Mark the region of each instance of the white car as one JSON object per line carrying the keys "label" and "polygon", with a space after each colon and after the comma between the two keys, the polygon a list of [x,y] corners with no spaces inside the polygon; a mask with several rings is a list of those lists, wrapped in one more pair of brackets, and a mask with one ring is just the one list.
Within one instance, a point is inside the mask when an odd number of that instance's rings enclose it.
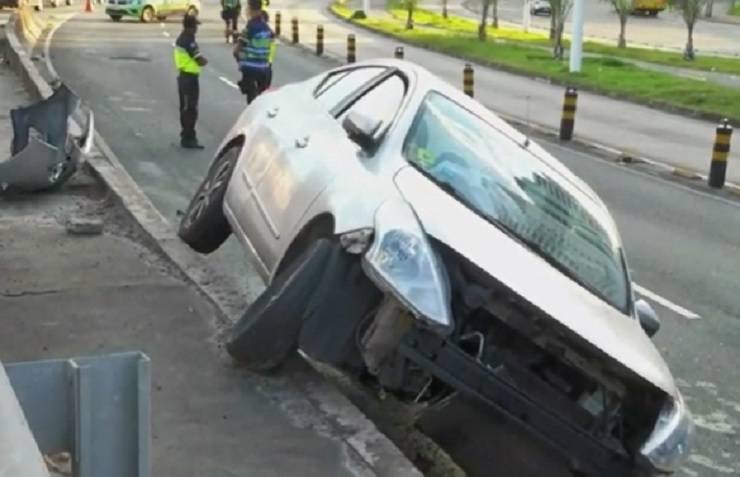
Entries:
{"label": "white car", "polygon": [[549,0],[532,0],[530,6],[530,13],[533,15],[538,16],[536,15],[549,16],[552,12],[552,8]]}
{"label": "white car", "polygon": [[234,357],[256,371],[277,367],[297,347],[310,356],[361,376],[369,376],[402,401],[434,409],[462,396],[482,402],[490,412],[507,416],[562,452],[582,475],[605,476],[644,475],[675,472],[691,448],[693,421],[670,372],[650,338],[660,324],[647,302],[635,300],[619,235],[607,209],[591,189],[542,148],[475,101],[413,63],[379,60],[354,64],[263,94],[243,113],[224,140],[205,179],[190,204],[180,225],[180,237],[198,252],[211,253],[233,233],[253,256],[268,286],[235,327],[226,348]]}

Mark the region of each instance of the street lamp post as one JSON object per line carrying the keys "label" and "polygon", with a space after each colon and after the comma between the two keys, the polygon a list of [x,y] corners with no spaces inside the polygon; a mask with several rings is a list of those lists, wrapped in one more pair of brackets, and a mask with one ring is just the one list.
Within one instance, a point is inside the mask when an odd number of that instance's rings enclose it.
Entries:
{"label": "street lamp post", "polygon": [[530,0],[524,0],[523,4],[522,19],[522,23],[524,32],[528,32],[531,24],[530,4]]}
{"label": "street lamp post", "polygon": [[369,16],[370,10],[370,0],[363,0],[363,10],[365,14],[365,15]]}
{"label": "street lamp post", "polygon": [[583,28],[584,20],[584,0],[575,0],[573,9],[572,32],[569,63],[569,72],[581,72],[582,58]]}

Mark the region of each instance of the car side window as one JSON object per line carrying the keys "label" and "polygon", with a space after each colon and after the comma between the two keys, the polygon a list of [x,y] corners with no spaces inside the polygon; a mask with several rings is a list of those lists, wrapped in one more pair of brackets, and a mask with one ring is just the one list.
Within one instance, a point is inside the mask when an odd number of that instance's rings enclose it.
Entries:
{"label": "car side window", "polygon": [[367,117],[377,120],[381,123],[380,130],[387,128],[393,120],[401,104],[406,92],[406,83],[399,75],[394,74],[376,86],[361,97],[345,111],[342,114],[339,118],[340,122],[351,112],[355,112]]}
{"label": "car side window", "polygon": [[331,110],[343,100],[349,96],[375,77],[386,70],[382,67],[364,67],[351,70],[340,71],[329,76],[321,83],[314,94],[316,98],[327,110]]}

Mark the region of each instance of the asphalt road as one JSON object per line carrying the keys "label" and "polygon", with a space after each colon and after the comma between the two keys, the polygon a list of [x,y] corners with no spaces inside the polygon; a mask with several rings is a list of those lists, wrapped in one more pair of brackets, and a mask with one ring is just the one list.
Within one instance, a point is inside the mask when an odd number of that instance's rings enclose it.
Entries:
{"label": "asphalt road", "polygon": [[[546,143],[543,144],[597,190],[611,209],[621,229],[635,279],[643,287],[663,318],[663,327],[656,339],[689,402],[698,423],[699,444],[682,476],[720,476],[740,474],[740,336],[740,273],[740,207],[736,204],[606,162],[590,155]],[[215,9],[206,9],[199,34],[201,49],[211,62],[201,78],[201,98],[198,128],[201,141],[208,147],[204,152],[183,151],[177,146],[179,130],[177,96],[171,49],[180,27],[176,20],[146,25],[130,21],[114,24],[99,13],[79,15],[58,29],[51,44],[51,58],[60,76],[94,108],[100,132],[127,169],[167,219],[178,224],[177,210],[183,210],[208,166],[213,151],[244,106],[244,100],[232,84],[238,78],[228,46],[224,45]],[[274,74],[276,84],[303,79],[335,64],[302,51],[282,45],[278,51]],[[260,288],[259,280],[232,239],[213,257],[218,265],[255,292]],[[689,319],[694,312],[701,319]]]}

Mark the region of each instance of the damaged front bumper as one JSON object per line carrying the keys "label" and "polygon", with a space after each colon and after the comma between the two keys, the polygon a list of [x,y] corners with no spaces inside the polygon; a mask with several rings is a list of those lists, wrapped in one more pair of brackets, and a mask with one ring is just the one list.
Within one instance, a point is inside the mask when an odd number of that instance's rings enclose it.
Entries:
{"label": "damaged front bumper", "polygon": [[0,162],[0,194],[12,192],[36,192],[51,189],[61,185],[76,172],[84,156],[91,152],[94,134],[94,117],[91,111],[87,112],[83,128],[79,133],[72,134],[69,127],[72,117],[80,106],[80,98],[62,83],[49,98],[29,106],[12,110],[11,117],[14,132],[10,159]]}

